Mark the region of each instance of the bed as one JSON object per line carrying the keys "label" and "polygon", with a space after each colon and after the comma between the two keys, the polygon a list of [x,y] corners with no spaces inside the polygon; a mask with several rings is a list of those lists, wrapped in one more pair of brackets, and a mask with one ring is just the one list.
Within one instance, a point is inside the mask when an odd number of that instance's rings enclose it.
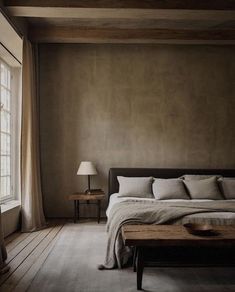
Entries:
{"label": "bed", "polygon": [[124,247],[120,230],[124,224],[174,224],[197,223],[209,223],[215,225],[235,225],[235,199],[221,200],[216,201],[208,199],[198,199],[191,200],[175,199],[158,201],[154,198],[118,197],[119,187],[118,176],[129,177],[151,177],[167,179],[180,177],[186,174],[197,175],[219,175],[224,177],[235,178],[235,169],[168,169],[146,168],[111,168],[109,172],[109,204],[106,212],[108,220],[107,226],[108,236],[107,250],[105,262],[102,268],[112,269],[117,267],[120,268],[126,264],[132,255],[132,251],[128,247]]}

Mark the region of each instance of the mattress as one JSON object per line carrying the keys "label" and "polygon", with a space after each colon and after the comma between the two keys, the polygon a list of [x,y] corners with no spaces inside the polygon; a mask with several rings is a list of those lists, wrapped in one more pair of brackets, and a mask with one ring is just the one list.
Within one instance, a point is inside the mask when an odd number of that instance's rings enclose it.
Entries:
{"label": "mattress", "polygon": [[[207,223],[216,225],[229,224],[234,224],[235,222],[235,213],[231,212],[211,212],[209,213],[200,213],[186,216],[176,221],[175,224],[196,223]],[[156,199],[146,198],[120,197],[119,199],[118,194],[119,193],[115,193],[110,196],[110,199],[108,207],[106,211],[106,214],[109,219],[109,217],[110,211],[114,205],[120,202],[127,200],[148,200],[153,201]],[[167,201],[174,202],[182,202],[187,201],[189,200],[178,199],[174,199],[176,200],[170,199],[172,200],[164,200],[166,203]],[[211,200],[200,200],[195,199],[190,201],[198,202],[213,201]],[[235,200],[235,199],[231,200],[226,200],[229,201],[234,202]]]}

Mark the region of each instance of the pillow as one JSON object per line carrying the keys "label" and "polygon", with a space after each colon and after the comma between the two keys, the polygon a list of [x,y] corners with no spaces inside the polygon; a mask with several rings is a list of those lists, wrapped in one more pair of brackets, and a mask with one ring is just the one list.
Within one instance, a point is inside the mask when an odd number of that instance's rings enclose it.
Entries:
{"label": "pillow", "polygon": [[185,180],[184,183],[190,195],[191,199],[207,199],[218,200],[223,199],[218,186],[217,181],[217,177],[215,176],[210,178],[198,180]]}
{"label": "pillow", "polygon": [[187,174],[180,177],[181,178],[185,180],[198,180],[207,179],[212,177],[216,177],[217,179],[223,176],[219,175],[199,175],[195,174],[194,176],[194,174],[190,175],[191,174]]}
{"label": "pillow", "polygon": [[152,182],[153,178],[151,177],[127,177],[119,176],[117,177],[119,184],[119,193],[118,197],[144,197],[151,198],[153,197],[152,192]]}
{"label": "pillow", "polygon": [[182,180],[180,179],[160,179],[156,178],[155,180],[154,178],[153,189],[153,193],[155,198],[159,200],[170,199],[190,199],[190,198],[187,194]]}
{"label": "pillow", "polygon": [[219,179],[219,181],[221,188],[223,194],[226,199],[235,199],[235,178],[223,178]]}

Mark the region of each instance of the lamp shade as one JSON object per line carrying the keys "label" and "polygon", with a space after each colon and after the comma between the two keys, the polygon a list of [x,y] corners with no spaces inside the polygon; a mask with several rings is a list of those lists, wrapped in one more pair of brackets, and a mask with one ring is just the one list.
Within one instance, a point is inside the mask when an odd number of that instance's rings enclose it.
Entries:
{"label": "lamp shade", "polygon": [[93,163],[88,161],[85,161],[81,162],[77,172],[77,175],[97,175],[97,171]]}

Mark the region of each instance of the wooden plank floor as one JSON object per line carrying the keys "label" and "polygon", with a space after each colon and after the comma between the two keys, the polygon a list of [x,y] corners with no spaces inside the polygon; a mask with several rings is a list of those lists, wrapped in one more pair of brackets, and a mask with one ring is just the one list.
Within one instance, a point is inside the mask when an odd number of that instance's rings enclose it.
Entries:
{"label": "wooden plank floor", "polygon": [[5,292],[10,291],[26,291],[31,283],[34,277],[40,268],[52,249],[64,225],[65,221],[50,222],[46,229],[31,233],[23,233],[17,232],[7,237],[5,241],[8,254],[7,263],[10,268],[9,272],[5,274],[0,277],[0,290]]}

